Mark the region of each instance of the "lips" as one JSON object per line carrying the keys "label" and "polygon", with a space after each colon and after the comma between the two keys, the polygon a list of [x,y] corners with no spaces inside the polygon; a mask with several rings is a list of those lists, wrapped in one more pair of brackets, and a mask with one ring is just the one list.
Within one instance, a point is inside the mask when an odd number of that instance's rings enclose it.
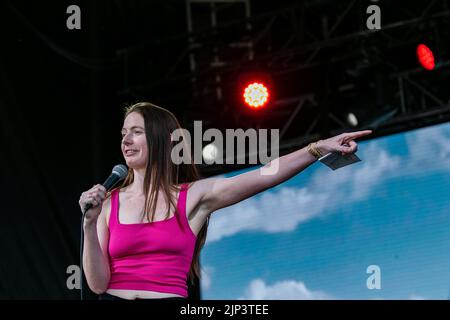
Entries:
{"label": "lips", "polygon": [[125,155],[127,156],[131,156],[137,153],[139,151],[137,150],[133,150],[129,149],[131,150],[125,150]]}

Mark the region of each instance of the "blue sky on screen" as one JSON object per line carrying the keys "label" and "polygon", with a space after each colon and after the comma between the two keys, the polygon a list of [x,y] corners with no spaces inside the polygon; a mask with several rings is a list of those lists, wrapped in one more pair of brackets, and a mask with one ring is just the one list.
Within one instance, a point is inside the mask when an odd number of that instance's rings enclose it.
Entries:
{"label": "blue sky on screen", "polygon": [[[358,143],[358,155],[363,161],[334,171],[318,162],[284,183],[233,206],[216,211],[211,217],[207,240],[201,256],[202,269],[201,294],[204,299],[450,299],[450,123],[438,125]],[[372,275],[366,272],[371,264],[380,267],[380,289],[367,289],[367,279]]]}

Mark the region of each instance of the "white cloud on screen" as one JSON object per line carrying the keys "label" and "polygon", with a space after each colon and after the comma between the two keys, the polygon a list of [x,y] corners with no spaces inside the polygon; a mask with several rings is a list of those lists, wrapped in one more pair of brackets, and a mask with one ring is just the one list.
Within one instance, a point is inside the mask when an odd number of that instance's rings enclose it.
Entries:
{"label": "white cloud on screen", "polygon": [[410,300],[426,300],[425,298],[419,295],[413,294],[412,294],[409,299]]}
{"label": "white cloud on screen", "polygon": [[212,282],[212,276],[214,272],[214,268],[210,266],[202,266],[201,269],[201,280],[200,282],[202,291],[208,290],[211,286]]}
{"label": "white cloud on screen", "polygon": [[450,170],[450,123],[439,127],[434,127],[424,128],[406,135],[406,141],[409,151],[408,159],[413,159],[414,161],[405,163],[407,170],[419,173],[423,172],[425,167],[427,173],[431,170]]}
{"label": "white cloud on screen", "polygon": [[266,284],[263,279],[254,279],[249,284],[245,291],[245,294],[238,299],[241,300],[328,300],[333,298],[330,295],[321,291],[313,291],[307,288],[303,282],[294,280],[285,280],[277,282],[271,285]]}

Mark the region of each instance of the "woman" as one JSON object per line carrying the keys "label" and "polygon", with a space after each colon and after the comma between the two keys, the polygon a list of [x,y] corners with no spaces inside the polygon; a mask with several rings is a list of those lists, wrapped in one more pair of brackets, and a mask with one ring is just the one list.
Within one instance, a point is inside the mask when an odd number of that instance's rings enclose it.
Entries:
{"label": "woman", "polygon": [[306,147],[279,158],[278,171],[270,176],[260,174],[263,167],[234,177],[199,179],[194,163],[176,165],[171,160],[171,153],[174,143],[171,138],[172,131],[181,128],[174,115],[167,110],[143,101],[130,107],[126,110],[122,133],[122,153],[130,170],[122,185],[107,194],[103,186],[97,184],[80,196],[79,204],[82,210],[89,203],[93,207],[86,212],[84,224],[84,239],[83,266],[89,287],[103,299],[182,299],[187,297],[187,278],[199,277],[199,254],[204,244],[210,215],[217,210],[237,203],[287,180],[314,163],[320,155],[336,151],[346,154],[356,153],[357,145],[354,139],[370,134],[370,130],[342,134],[325,140],[321,140]]}

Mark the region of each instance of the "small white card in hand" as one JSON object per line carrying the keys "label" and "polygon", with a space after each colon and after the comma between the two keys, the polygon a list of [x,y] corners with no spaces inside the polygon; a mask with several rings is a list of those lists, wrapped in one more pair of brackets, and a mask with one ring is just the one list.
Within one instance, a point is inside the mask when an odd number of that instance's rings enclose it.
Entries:
{"label": "small white card in hand", "polygon": [[343,155],[339,152],[333,152],[327,154],[320,158],[319,157],[319,161],[331,168],[333,170],[335,170],[353,163],[361,161],[356,154],[351,154]]}

